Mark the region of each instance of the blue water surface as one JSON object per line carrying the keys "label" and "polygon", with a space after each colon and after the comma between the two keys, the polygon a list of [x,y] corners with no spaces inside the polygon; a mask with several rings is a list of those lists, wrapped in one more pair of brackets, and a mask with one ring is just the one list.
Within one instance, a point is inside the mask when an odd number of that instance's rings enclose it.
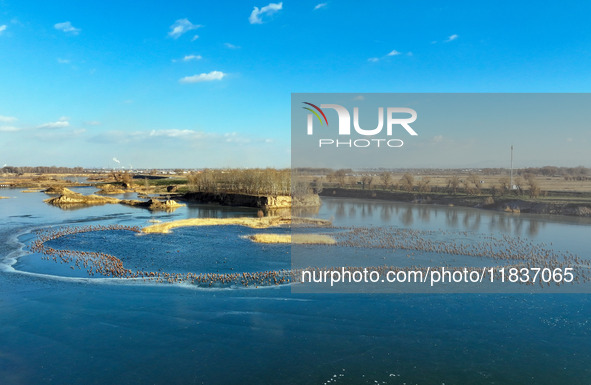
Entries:
{"label": "blue water surface", "polygon": [[[14,190],[1,190],[12,199],[0,200],[0,258],[4,263],[0,273],[0,384],[465,384],[591,384],[591,299],[587,294],[294,294],[289,286],[257,288],[214,289],[177,285],[126,282],[119,280],[89,280],[82,274],[66,276],[63,267],[51,261],[39,262],[20,249],[34,238],[30,231],[50,227],[93,224],[148,225],[150,220],[171,220],[196,217],[256,216],[256,210],[194,205],[169,213],[152,214],[142,209],[112,205],[65,211],[42,203],[44,193],[29,194]],[[241,237],[257,231],[236,226],[175,229],[172,235],[138,236],[132,233],[88,233],[58,240],[81,250],[101,248],[121,257],[128,266],[163,268],[168,270],[245,271],[290,266],[289,248],[281,245],[256,245]],[[521,216],[458,208],[416,206],[384,202],[371,204],[350,200],[325,199],[317,216],[334,219],[336,225],[389,225],[426,230],[451,230],[518,235],[583,254],[589,251],[589,222],[580,219]]]}

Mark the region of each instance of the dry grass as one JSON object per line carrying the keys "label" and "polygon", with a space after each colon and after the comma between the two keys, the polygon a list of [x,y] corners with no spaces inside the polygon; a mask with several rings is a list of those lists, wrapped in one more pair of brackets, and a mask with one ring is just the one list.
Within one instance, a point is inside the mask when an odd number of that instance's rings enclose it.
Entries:
{"label": "dry grass", "polygon": [[294,235],[286,234],[256,234],[246,237],[256,243],[275,244],[279,243],[284,244],[288,243],[299,244],[315,244],[332,245],[336,244],[335,239],[327,235],[315,234],[292,234]]}
{"label": "dry grass", "polygon": [[[536,179],[539,184],[542,191],[567,192],[591,192],[591,180],[584,181],[566,180],[561,176],[554,176],[550,177],[540,176],[536,176]],[[468,179],[468,173],[456,173],[449,171],[439,173],[412,173],[415,179],[415,183],[426,177],[430,179],[429,186],[446,187],[449,179],[455,174],[462,180]],[[487,189],[493,186],[499,186],[500,179],[504,177],[509,177],[509,173],[502,175],[484,175],[475,171],[474,173],[478,175],[478,179],[483,181],[482,187]],[[372,188],[382,188],[382,181],[379,176],[375,176],[372,184]],[[399,182],[404,173],[392,173],[392,182],[395,184]],[[353,178],[349,177],[348,182],[354,183],[361,180],[361,177]],[[515,175],[515,179],[521,178],[523,181],[523,177]]]}
{"label": "dry grass", "polygon": [[[238,225],[253,228],[266,228],[292,224],[292,219],[289,217],[270,216],[261,218],[247,217],[225,218],[192,218],[157,224],[143,228],[141,232],[148,233],[169,233],[171,229],[180,227],[199,226]],[[317,219],[308,219],[304,222],[300,222],[304,219],[299,218],[297,223],[302,223],[315,224],[321,226],[325,226],[331,222]],[[297,221],[294,217],[294,223]]]}
{"label": "dry grass", "polygon": [[0,196],[0,199],[9,199],[9,197]]}

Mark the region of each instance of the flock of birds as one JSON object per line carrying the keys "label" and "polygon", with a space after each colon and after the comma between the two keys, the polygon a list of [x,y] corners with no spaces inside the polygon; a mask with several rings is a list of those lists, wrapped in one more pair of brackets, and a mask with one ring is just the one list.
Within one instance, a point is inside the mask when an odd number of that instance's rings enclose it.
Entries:
{"label": "flock of birds", "polygon": [[[576,282],[590,282],[591,260],[582,258],[569,252],[559,253],[551,249],[544,243],[536,244],[521,237],[480,235],[464,232],[456,232],[452,233],[381,227],[356,227],[340,229],[344,231],[331,234],[337,241],[337,246],[411,251],[409,258],[417,252],[466,256],[496,260],[500,264],[492,269],[499,279],[499,268],[556,268],[577,267]],[[252,287],[278,285],[300,282],[306,270],[318,276],[337,268],[323,267],[310,267],[298,269],[286,269],[255,272],[217,273],[171,273],[159,271],[133,270],[125,267],[122,261],[115,256],[100,252],[58,249],[46,245],[47,242],[66,236],[95,231],[131,231],[139,234],[142,230],[136,226],[113,225],[96,225],[40,230],[31,246],[31,251],[40,253],[43,259],[70,265],[70,269],[85,269],[90,277],[97,276],[175,284],[186,283],[203,287]],[[380,275],[390,272],[412,271],[426,273],[433,268],[422,264],[410,266],[352,266],[338,267],[339,272],[343,269],[352,273],[366,269],[377,271]],[[448,265],[445,268],[452,271],[461,271],[465,267]],[[523,282],[528,285],[535,282]]]}
{"label": "flock of birds", "polygon": [[[496,278],[501,278],[499,268],[505,268],[505,272],[511,268],[531,270],[535,268],[553,270],[558,269],[573,268],[576,273],[573,282],[591,282],[591,259],[585,259],[568,251],[564,252],[558,252],[552,249],[545,243],[535,243],[530,240],[517,236],[511,236],[504,234],[498,237],[468,232],[427,231],[386,227],[356,227],[334,235],[338,245],[346,247],[375,248],[414,251],[408,257],[414,256],[416,251],[440,255],[457,255],[496,260],[499,265],[492,267]],[[427,271],[429,267],[421,266],[409,266],[405,271]],[[464,267],[448,265],[446,269],[462,271]],[[530,284],[541,283],[550,284],[550,282],[537,282],[530,281],[521,283]],[[555,284],[560,285],[560,281]]]}
{"label": "flock of birds", "polygon": [[37,232],[37,236],[30,247],[31,251],[41,254],[43,259],[70,265],[70,269],[85,269],[90,277],[96,276],[149,281],[161,283],[189,283],[195,285],[209,287],[221,287],[234,285],[249,286],[261,286],[278,285],[290,283],[295,272],[291,270],[275,270],[256,272],[230,273],[171,273],[158,271],[132,270],[124,267],[120,259],[112,255],[100,252],[57,249],[47,246],[47,242],[66,236],[94,231],[129,231],[140,233],[141,229],[136,226],[110,225],[106,226],[98,225],[99,226],[68,227],[42,230]]}

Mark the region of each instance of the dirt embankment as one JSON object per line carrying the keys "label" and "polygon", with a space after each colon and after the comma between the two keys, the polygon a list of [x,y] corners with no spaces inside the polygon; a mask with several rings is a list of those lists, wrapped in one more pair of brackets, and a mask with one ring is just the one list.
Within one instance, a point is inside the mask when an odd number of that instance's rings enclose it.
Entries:
{"label": "dirt embankment", "polygon": [[130,200],[121,200],[119,203],[126,205],[137,207],[141,207],[146,208],[152,211],[164,211],[171,212],[175,210],[179,207],[185,206],[185,204],[180,204],[173,200],[162,201],[155,199],[149,199],[148,201]]}
{"label": "dirt embankment", "polygon": [[49,195],[70,195],[75,194],[73,191],[63,186],[52,186],[43,191],[44,192]]}
{"label": "dirt embankment", "polygon": [[125,189],[120,186],[118,186],[110,184],[105,184],[100,186],[100,190],[96,193],[102,195],[110,195],[123,194],[129,192],[133,192],[133,190],[126,188]]}
{"label": "dirt embankment", "polygon": [[344,189],[342,188],[331,188],[323,190],[320,194],[320,196],[367,199],[369,200],[374,199],[403,202],[423,204],[433,204],[453,206],[469,207],[516,213],[525,213],[555,215],[563,215],[585,217],[591,217],[591,204],[531,201],[515,198],[493,198],[489,196],[473,196],[427,193],[410,193],[395,191]]}
{"label": "dirt embankment", "polygon": [[53,195],[61,194],[57,197],[49,198],[43,202],[62,208],[66,209],[109,204],[122,204],[136,207],[140,207],[148,209],[152,211],[164,211],[171,212],[184,205],[172,200],[161,201],[156,199],[151,199],[147,201],[131,200],[121,200],[116,198],[97,195],[85,195],[74,192],[66,188],[54,188],[44,191],[48,194]]}
{"label": "dirt embankment", "polygon": [[196,192],[191,192],[178,197],[183,200],[204,203],[215,203],[227,206],[239,206],[259,208],[267,210],[286,209],[293,207],[301,207],[320,206],[320,201],[318,195],[312,195],[301,198],[297,198],[292,200],[292,196],[277,195],[279,196],[265,195],[257,195],[234,193],[218,193]]}
{"label": "dirt embankment", "polygon": [[57,206],[62,207],[73,206],[88,206],[110,204],[115,204],[120,202],[120,199],[106,197],[95,195],[85,195],[78,193],[71,192],[61,195],[58,197],[50,198],[43,201],[50,204]]}

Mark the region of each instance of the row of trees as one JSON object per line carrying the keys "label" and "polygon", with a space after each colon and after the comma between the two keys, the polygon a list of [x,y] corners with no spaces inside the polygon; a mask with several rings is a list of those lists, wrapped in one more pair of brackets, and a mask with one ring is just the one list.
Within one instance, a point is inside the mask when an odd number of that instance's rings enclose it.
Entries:
{"label": "row of trees", "polygon": [[291,169],[285,169],[280,170],[267,168],[269,169],[227,169],[221,170],[215,169],[206,169],[202,171],[188,174],[188,186],[190,191],[197,192],[232,192],[252,194],[289,195],[291,187]]}
{"label": "row of trees", "polygon": [[554,176],[561,176],[568,180],[585,180],[591,177],[591,169],[582,166],[574,167],[566,167],[544,166],[546,167],[534,168],[529,168],[521,169],[517,170],[517,174],[525,176],[529,174],[531,175],[551,177]]}
{"label": "row of trees", "polygon": [[44,174],[53,174],[76,173],[83,173],[84,169],[81,167],[77,167],[71,168],[67,167],[47,166],[37,166],[33,167],[25,166],[21,167],[9,166],[5,166],[0,169],[0,173],[4,173],[21,175],[25,173]]}
{"label": "row of trees", "polygon": [[[474,172],[464,176],[454,175],[448,178],[444,186],[434,186],[430,177],[424,176],[417,178],[410,173],[404,173],[400,179],[396,181],[393,174],[389,172],[384,172],[377,174],[364,174],[353,177],[344,170],[337,170],[327,176],[328,181],[342,187],[348,185],[361,185],[361,189],[370,189],[374,186],[388,190],[395,190],[409,192],[438,192],[454,194],[461,193],[472,195],[479,195],[485,192],[485,188],[480,176]],[[534,173],[524,173],[523,176],[517,176],[514,180],[515,189],[511,187],[509,177],[505,176],[500,177],[497,184],[487,186],[486,193],[496,196],[512,193],[518,195],[528,194],[532,199],[539,196],[543,193]]]}

